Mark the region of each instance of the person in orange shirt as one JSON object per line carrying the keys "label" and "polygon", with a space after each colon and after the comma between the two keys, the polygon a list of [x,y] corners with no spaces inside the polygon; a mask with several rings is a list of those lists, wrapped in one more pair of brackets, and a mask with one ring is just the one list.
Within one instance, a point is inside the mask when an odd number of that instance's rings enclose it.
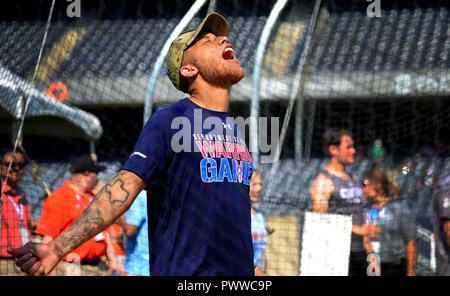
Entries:
{"label": "person in orange shirt", "polygon": [[[72,161],[70,169],[71,176],[58,189],[48,196],[43,205],[41,218],[38,223],[35,233],[43,236],[43,242],[49,242],[63,231],[78,218],[89,205],[95,196],[92,192],[98,182],[97,174],[106,168],[97,164],[87,155],[76,158]],[[65,256],[56,269],[55,275],[108,275],[111,271],[103,259],[106,254],[108,257],[110,267],[119,271],[119,273],[124,273],[124,268],[116,262],[114,252],[114,241],[109,234],[110,228],[80,246],[72,252]]]}

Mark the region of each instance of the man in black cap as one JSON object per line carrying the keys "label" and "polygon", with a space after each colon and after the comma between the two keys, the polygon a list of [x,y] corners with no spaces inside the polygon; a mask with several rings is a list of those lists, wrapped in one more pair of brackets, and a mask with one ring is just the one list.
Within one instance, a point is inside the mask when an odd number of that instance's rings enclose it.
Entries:
{"label": "man in black cap", "polygon": [[[97,174],[106,168],[95,163],[87,154],[74,159],[71,163],[70,170],[71,176],[58,189],[48,196],[43,205],[41,218],[37,226],[36,233],[43,236],[43,242],[50,242],[62,232],[67,226],[80,217],[83,211],[87,208],[94,198],[93,190],[98,182]],[[101,275],[107,273],[107,266],[100,259],[107,254],[107,246],[112,243],[106,239],[107,234],[104,232],[83,244],[65,257],[63,261],[59,264],[56,270],[56,275]],[[115,265],[114,257],[109,254],[110,264]],[[79,264],[80,268],[76,268],[73,263]]]}

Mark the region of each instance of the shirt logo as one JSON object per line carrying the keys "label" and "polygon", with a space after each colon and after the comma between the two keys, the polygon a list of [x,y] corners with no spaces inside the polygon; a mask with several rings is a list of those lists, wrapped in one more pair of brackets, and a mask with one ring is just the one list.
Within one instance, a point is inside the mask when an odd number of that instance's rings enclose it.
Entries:
{"label": "shirt logo", "polygon": [[360,188],[355,187],[351,187],[349,188],[341,188],[340,191],[340,197],[341,195],[342,199],[349,200],[353,203],[361,203],[361,198],[362,192]]}
{"label": "shirt logo", "polygon": [[140,152],[133,152],[130,156],[130,157],[134,155],[139,156],[145,159],[148,157],[144,154]]}

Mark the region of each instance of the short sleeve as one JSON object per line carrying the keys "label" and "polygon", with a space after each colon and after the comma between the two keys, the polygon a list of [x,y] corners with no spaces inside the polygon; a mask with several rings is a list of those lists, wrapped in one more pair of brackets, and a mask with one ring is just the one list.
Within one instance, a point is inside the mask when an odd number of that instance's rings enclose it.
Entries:
{"label": "short sleeve", "polygon": [[132,205],[125,214],[126,224],[128,224],[136,226],[140,226],[145,219],[147,214],[146,200],[147,196],[146,191],[142,191],[136,198],[133,204]]}
{"label": "short sleeve", "polygon": [[156,184],[164,168],[165,162],[171,151],[168,143],[170,143],[169,135],[170,127],[170,118],[166,116],[160,111],[148,120],[143,129],[131,154],[128,159],[122,167],[122,170],[126,170],[134,173],[143,179],[150,186]]}

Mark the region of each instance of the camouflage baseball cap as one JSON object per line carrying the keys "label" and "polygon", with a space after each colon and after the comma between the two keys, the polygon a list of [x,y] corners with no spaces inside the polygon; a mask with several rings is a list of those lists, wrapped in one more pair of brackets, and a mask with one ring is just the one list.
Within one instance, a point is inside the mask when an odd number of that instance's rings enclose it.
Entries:
{"label": "camouflage baseball cap", "polygon": [[180,80],[180,74],[179,70],[182,64],[184,51],[193,43],[201,32],[209,32],[214,34],[217,36],[228,36],[228,23],[224,17],[217,13],[209,13],[203,20],[197,28],[183,32],[172,42],[166,60],[166,64],[168,75],[173,85],[178,89],[184,92],[188,91],[182,87]]}

